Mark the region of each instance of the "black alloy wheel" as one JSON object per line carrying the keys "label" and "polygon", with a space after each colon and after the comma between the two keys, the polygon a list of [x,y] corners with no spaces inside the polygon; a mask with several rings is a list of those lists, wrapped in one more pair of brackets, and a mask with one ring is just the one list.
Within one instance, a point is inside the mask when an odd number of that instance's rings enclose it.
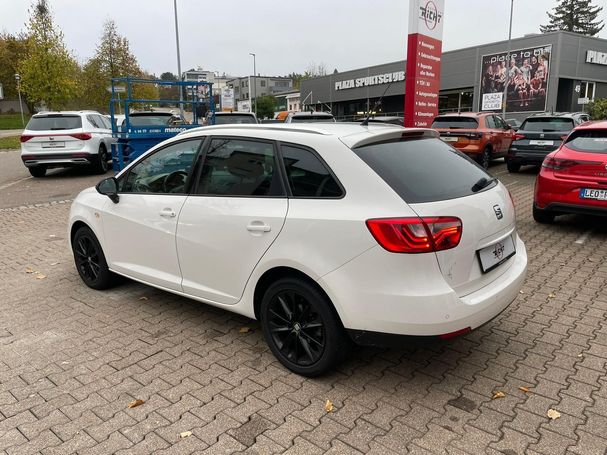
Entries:
{"label": "black alloy wheel", "polygon": [[261,319],[264,335],[274,355],[291,371],[308,376],[316,376],[333,368],[342,360],[347,350],[347,339],[342,326],[332,307],[331,303],[325,295],[308,282],[295,278],[285,278],[274,283],[266,292],[262,301],[261,312]]}
{"label": "black alloy wheel", "polygon": [[102,249],[94,233],[87,227],[81,227],[76,233],[72,242],[72,248],[76,267],[81,278],[87,286],[99,290],[106,289],[112,286],[115,282],[115,276],[109,269]]}
{"label": "black alloy wheel", "polygon": [[104,144],[101,144],[99,148],[97,156],[94,161],[93,166],[95,172],[99,174],[105,174],[109,170],[108,159],[108,153],[106,148]]}
{"label": "black alloy wheel", "polygon": [[520,171],[521,165],[520,163],[517,163],[510,160],[505,161],[507,165],[507,169],[509,173],[517,173]]}
{"label": "black alloy wheel", "polygon": [[485,148],[479,157],[478,163],[485,169],[488,169],[490,164],[491,158],[491,153],[489,148]]}
{"label": "black alloy wheel", "polygon": [[32,167],[28,167],[28,169],[30,173],[33,177],[40,178],[45,176],[47,170],[45,166],[39,165],[38,166]]}

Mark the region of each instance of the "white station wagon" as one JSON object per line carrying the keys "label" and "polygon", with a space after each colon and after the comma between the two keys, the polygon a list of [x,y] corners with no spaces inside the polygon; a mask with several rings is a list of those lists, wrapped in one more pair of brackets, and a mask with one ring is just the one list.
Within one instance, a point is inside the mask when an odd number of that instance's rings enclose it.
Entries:
{"label": "white station wagon", "polygon": [[436,132],[424,129],[407,129],[397,126],[336,123],[296,125],[228,125],[192,129],[154,147],[117,175],[81,192],[71,207],[69,235],[77,269],[84,282],[93,289],[110,288],[117,274],[178,294],[259,320],[272,353],[289,369],[303,375],[318,375],[335,367],[345,357],[350,341],[362,344],[380,344],[399,335],[451,337],[471,331],[495,317],[516,298],[525,276],[527,261],[526,248],[516,232],[514,204],[507,189],[464,155],[439,140]]}

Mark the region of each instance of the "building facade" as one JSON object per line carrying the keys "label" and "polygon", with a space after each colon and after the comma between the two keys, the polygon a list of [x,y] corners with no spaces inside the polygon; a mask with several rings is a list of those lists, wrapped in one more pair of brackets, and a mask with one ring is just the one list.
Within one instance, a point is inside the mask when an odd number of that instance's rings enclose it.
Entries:
{"label": "building facade", "polygon": [[[560,31],[552,33],[529,35],[511,40],[511,58],[508,62],[508,40],[443,53],[441,63],[441,79],[439,99],[439,112],[491,111],[501,112],[503,93],[506,86],[507,117],[522,119],[534,112],[551,111],[565,111],[576,112],[584,110],[586,103],[596,98],[607,98],[607,40],[589,37],[569,32]],[[406,59],[395,62],[333,74],[302,81],[300,90],[302,107],[331,112],[338,118],[349,120],[370,112],[389,115],[403,115],[404,105]]]}
{"label": "building facade", "polygon": [[[244,77],[234,78],[228,81],[227,85],[234,90],[234,96],[235,100],[240,101],[248,100],[249,98],[253,100],[256,96],[273,95],[290,90],[293,86],[293,82],[291,78],[283,77],[255,76],[246,76]],[[250,82],[251,87],[248,86]]]}

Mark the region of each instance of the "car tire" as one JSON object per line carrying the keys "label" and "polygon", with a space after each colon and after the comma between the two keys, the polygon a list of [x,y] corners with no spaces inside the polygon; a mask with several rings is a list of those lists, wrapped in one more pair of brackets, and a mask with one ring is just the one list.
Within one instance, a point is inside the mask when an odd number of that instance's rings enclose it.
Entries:
{"label": "car tire", "polygon": [[506,163],[508,172],[511,173],[517,173],[520,171],[521,165],[520,163],[512,162],[511,160],[507,160]]}
{"label": "car tire", "polygon": [[72,243],[72,248],[75,264],[79,274],[84,283],[92,289],[101,290],[107,289],[114,286],[118,281],[118,276],[109,270],[106,259],[100,244],[97,238],[91,229],[83,226],[78,229],[74,236]]}
{"label": "car tire", "polygon": [[484,169],[488,169],[492,158],[491,155],[491,151],[487,146],[479,156],[478,158],[478,162]]}
{"label": "car tire", "polygon": [[107,150],[105,145],[102,143],[99,148],[97,156],[94,158],[93,165],[94,172],[98,174],[105,174],[109,169],[108,161],[109,159]]}
{"label": "car tire", "polygon": [[534,220],[539,223],[546,224],[553,223],[556,215],[555,213],[547,210],[538,208],[534,204],[532,209],[533,215]]}
{"label": "car tire", "polygon": [[41,178],[45,176],[47,170],[45,166],[39,166],[41,165],[33,167],[28,167],[28,170],[33,177],[37,178]]}
{"label": "car tire", "polygon": [[350,343],[348,338],[331,302],[325,294],[311,283],[295,277],[278,279],[267,289],[262,299],[260,310],[261,325],[266,340],[271,350],[278,360],[288,369],[303,376],[314,377],[332,370],[346,357]]}

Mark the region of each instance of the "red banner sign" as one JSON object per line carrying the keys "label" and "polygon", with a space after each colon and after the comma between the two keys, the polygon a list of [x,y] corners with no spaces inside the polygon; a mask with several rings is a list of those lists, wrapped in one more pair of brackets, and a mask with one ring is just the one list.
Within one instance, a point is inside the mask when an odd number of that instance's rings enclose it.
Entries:
{"label": "red banner sign", "polygon": [[408,127],[430,127],[434,118],[438,113],[438,96],[440,88],[440,73],[442,49],[442,28],[444,5],[444,0],[410,0],[409,30],[406,75],[406,87],[404,113],[404,124]]}

